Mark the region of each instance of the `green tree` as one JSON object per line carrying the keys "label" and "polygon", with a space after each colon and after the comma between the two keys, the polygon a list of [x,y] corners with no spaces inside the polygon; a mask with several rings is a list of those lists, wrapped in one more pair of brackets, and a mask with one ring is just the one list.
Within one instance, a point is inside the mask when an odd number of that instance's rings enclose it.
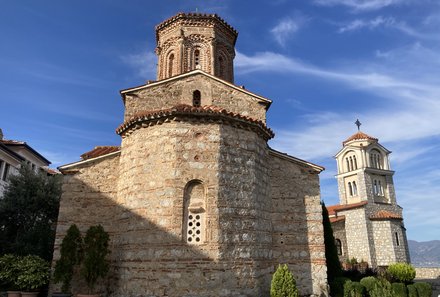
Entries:
{"label": "green tree", "polygon": [[272,278],[271,284],[270,295],[272,297],[299,297],[295,279],[293,275],[288,268],[287,264],[283,265],[279,265],[277,269]]}
{"label": "green tree", "polygon": [[0,199],[0,254],[11,253],[22,255],[26,255],[31,254],[39,256],[46,260],[50,261],[52,257],[55,232],[55,224],[58,216],[59,202],[61,194],[61,176],[49,176],[42,172],[36,173],[28,166],[23,164],[20,169],[18,174],[10,176],[3,198]]}
{"label": "green tree", "polygon": [[330,222],[328,212],[324,202],[321,202],[322,208],[323,225],[324,233],[325,255],[326,259],[327,271],[327,279],[331,286],[335,278],[342,275],[342,270],[337,251],[335,243],[335,239],[333,233],[332,227]]}
{"label": "green tree", "polygon": [[69,227],[66,235],[63,239],[61,244],[60,255],[60,259],[56,262],[54,274],[54,281],[57,283],[61,282],[62,284],[61,291],[64,293],[69,293],[71,281],[73,277],[74,271],[74,267],[80,263],[82,258],[82,248],[83,244],[81,235],[79,230],[77,226],[74,224]]}
{"label": "green tree", "polygon": [[100,225],[92,226],[87,230],[86,235],[84,239],[84,245],[83,264],[81,272],[83,276],[86,281],[89,288],[89,292],[93,292],[96,283],[99,278],[104,278],[109,270],[109,261],[105,258],[110,252],[108,247],[109,241],[109,237],[108,233],[104,231],[104,228]]}

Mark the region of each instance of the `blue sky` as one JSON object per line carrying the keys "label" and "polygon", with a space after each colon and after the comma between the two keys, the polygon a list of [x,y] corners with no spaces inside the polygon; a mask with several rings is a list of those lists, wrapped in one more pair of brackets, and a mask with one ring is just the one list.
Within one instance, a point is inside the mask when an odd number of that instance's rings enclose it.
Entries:
{"label": "blue sky", "polygon": [[240,32],[236,46],[235,83],[273,100],[268,116],[268,124],[277,135],[269,144],[277,149],[324,166],[326,170],[320,175],[322,196],[327,205],[337,204],[336,163],[333,157],[341,147],[341,142],[356,132],[355,121],[358,117],[363,124],[361,130],[380,139],[381,143],[392,151],[391,159],[398,201],[402,205],[409,239],[422,241],[440,239],[440,2],[432,0],[310,0],[304,1],[270,0],[178,0],[147,1],[143,0],[11,1],[0,0],[0,125],[7,139],[23,140],[42,153],[57,166],[79,160],[79,155],[98,145],[120,145],[120,139],[113,131],[122,122],[123,106],[119,90],[139,85],[155,77],[156,58],[154,54],[155,43],[154,26],[177,12],[200,12],[217,13]]}

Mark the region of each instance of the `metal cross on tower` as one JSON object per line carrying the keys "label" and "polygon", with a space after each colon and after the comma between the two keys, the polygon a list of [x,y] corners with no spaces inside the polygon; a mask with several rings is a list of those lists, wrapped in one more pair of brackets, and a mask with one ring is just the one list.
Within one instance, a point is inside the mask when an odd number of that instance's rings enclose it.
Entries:
{"label": "metal cross on tower", "polygon": [[361,122],[360,122],[358,118],[355,123],[358,128],[358,131],[360,131]]}

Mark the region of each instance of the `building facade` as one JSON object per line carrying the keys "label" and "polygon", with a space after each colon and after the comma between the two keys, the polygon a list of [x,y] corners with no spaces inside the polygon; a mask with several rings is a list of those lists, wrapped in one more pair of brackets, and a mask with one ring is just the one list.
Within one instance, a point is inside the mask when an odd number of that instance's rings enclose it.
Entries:
{"label": "building facade", "polygon": [[340,204],[328,207],[339,255],[342,262],[354,258],[358,261],[367,261],[370,267],[384,267],[397,262],[410,262],[409,253],[405,227],[403,222],[402,209],[397,203],[393,180],[394,171],[390,168],[389,156],[391,152],[381,145],[377,139],[359,131],[343,142],[343,147],[335,156],[337,163],[337,176]]}
{"label": "building facade", "polygon": [[[157,80],[140,86],[120,91],[125,107],[123,123],[115,130],[121,137],[121,147],[98,147],[82,155],[80,161],[59,167],[64,177],[54,256],[55,261],[59,256],[59,245],[69,226],[75,222],[83,232],[91,225],[101,224],[109,232],[111,239],[111,271],[102,290],[109,296],[253,296],[268,296],[272,274],[278,265],[286,263],[295,275],[302,296],[327,296],[325,255],[318,175],[324,168],[268,148],[267,141],[275,135],[266,125],[266,113],[272,101],[234,84],[233,62],[237,32],[217,15],[205,14],[180,13],[156,26],[156,36],[158,61]],[[77,279],[73,283],[73,292],[85,291],[84,283]]]}
{"label": "building facade", "polygon": [[49,161],[25,142],[21,141],[4,139],[3,131],[0,128],[0,199],[3,195],[3,193],[7,184],[8,177],[12,174],[17,174],[19,169],[22,164],[26,164],[36,171],[43,170],[51,174],[55,173],[47,167],[52,163]]}

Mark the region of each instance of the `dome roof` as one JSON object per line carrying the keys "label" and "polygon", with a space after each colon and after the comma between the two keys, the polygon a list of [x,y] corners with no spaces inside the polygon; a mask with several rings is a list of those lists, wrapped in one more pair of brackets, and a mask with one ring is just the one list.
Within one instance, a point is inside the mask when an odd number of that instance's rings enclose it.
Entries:
{"label": "dome roof", "polygon": [[355,140],[369,140],[378,141],[378,139],[368,135],[360,131],[358,131],[358,132],[354,134],[341,143],[344,145],[349,142]]}

